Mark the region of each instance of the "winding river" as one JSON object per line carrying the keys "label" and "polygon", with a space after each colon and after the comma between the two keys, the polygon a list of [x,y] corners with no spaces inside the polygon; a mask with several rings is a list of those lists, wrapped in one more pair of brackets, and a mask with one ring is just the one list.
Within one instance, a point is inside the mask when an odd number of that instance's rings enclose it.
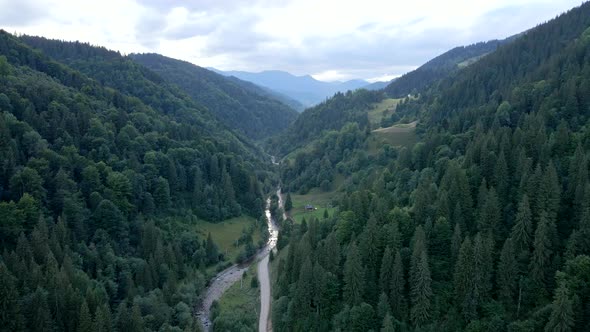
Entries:
{"label": "winding river", "polygon": [[[271,290],[269,268],[269,252],[275,248],[277,242],[279,230],[277,225],[272,218],[270,210],[270,198],[267,198],[265,213],[269,235],[267,243],[256,255],[253,261],[258,263],[257,269],[261,295],[260,299],[261,304],[259,322],[259,332],[263,332],[272,331],[272,326],[269,318],[271,298]],[[239,265],[235,264],[217,274],[204,292],[204,296],[197,310],[197,315],[205,331],[211,331],[212,323],[209,318],[210,314],[210,309],[213,302],[220,299],[224,292],[236,282],[240,280],[244,272],[248,270],[250,263],[247,263]],[[283,208],[283,202],[280,187],[276,192],[279,198],[279,205]]]}

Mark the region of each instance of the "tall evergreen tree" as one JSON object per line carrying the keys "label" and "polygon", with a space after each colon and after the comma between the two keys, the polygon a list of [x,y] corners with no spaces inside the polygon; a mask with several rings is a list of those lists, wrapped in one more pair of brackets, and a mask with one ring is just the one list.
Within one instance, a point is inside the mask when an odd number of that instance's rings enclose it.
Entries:
{"label": "tall evergreen tree", "polygon": [[513,304],[514,299],[517,288],[518,276],[518,266],[512,238],[508,238],[505,242],[501,251],[497,274],[497,282],[499,290],[499,297],[503,303],[509,306]]}
{"label": "tall evergreen tree", "polygon": [[532,217],[528,197],[525,193],[522,198],[518,208],[518,210],[513,228],[512,227],[511,238],[513,239],[515,248],[518,252],[524,251],[528,251],[531,243],[532,231]]}
{"label": "tall evergreen tree", "polygon": [[431,277],[427,254],[424,250],[420,256],[420,260],[417,267],[416,278],[411,286],[411,298],[412,302],[411,313],[411,318],[416,326],[421,326],[427,323],[432,318],[431,299],[433,295],[431,287]]}
{"label": "tall evergreen tree", "polygon": [[382,292],[386,294],[390,294],[391,281],[394,270],[394,258],[391,250],[389,246],[387,246],[384,252],[382,259],[380,271],[379,282],[380,288]]}
{"label": "tall evergreen tree", "polygon": [[392,306],[392,310],[393,316],[399,320],[403,320],[405,317],[405,309],[406,305],[405,294],[405,285],[406,285],[404,273],[404,268],[402,258],[400,252],[398,251],[395,256],[393,269],[391,278],[390,289],[390,301]]}
{"label": "tall evergreen tree", "polygon": [[391,317],[388,313],[383,320],[381,331],[382,332],[395,332],[395,328]]}
{"label": "tall evergreen tree", "polygon": [[532,279],[534,282],[535,292],[536,292],[535,296],[539,301],[546,297],[547,293],[547,284],[549,276],[549,272],[548,271],[552,254],[552,246],[550,236],[550,228],[546,213],[542,213],[535,232],[535,236],[533,246],[534,248],[530,265],[530,271]]}
{"label": "tall evergreen tree", "polygon": [[284,206],[286,212],[287,211],[291,211],[291,210],[293,206],[292,199],[290,193],[291,192],[288,192],[286,198]]}
{"label": "tall evergreen tree", "polygon": [[78,325],[77,330],[79,332],[89,332],[93,331],[93,329],[92,318],[87,304],[85,300],[82,303],[80,310],[78,321]]}
{"label": "tall evergreen tree", "polygon": [[360,256],[356,245],[353,241],[348,250],[348,254],[344,266],[343,276],[344,284],[343,295],[345,303],[353,306],[359,304],[362,300],[364,293],[364,271],[362,267]]}
{"label": "tall evergreen tree", "polygon": [[545,332],[568,332],[573,330],[574,323],[573,302],[569,296],[567,286],[563,282],[556,290],[554,300],[551,306],[551,314],[545,328]]}

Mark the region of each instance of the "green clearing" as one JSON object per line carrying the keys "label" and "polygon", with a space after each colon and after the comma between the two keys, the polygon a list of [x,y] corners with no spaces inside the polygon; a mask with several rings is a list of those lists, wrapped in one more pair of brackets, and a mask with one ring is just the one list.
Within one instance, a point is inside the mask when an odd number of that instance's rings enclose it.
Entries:
{"label": "green clearing", "polygon": [[381,120],[384,115],[390,115],[394,112],[396,107],[402,99],[395,99],[389,98],[379,102],[381,103],[374,104],[373,108],[369,110],[368,115],[369,122],[375,127],[380,127]]}
{"label": "green clearing", "polygon": [[259,286],[255,287],[251,286],[252,279],[256,276],[256,270],[258,263],[253,263],[243,277],[242,283],[239,281],[235,283],[224,293],[218,302],[218,314],[216,319],[227,321],[238,320],[243,324],[250,326],[253,330],[257,330],[258,320],[258,311],[260,307],[260,290]]}
{"label": "green clearing", "polygon": [[402,146],[409,147],[413,145],[417,142],[417,137],[415,132],[416,122],[413,122],[408,124],[397,124],[387,128],[382,128],[372,131],[371,137],[369,139],[368,152],[371,154],[376,154],[384,143],[393,146]]}
{"label": "green clearing", "polygon": [[244,245],[236,247],[235,244],[242,235],[242,231],[247,229],[250,227],[254,227],[253,240],[255,246],[261,238],[260,228],[257,225],[257,220],[248,216],[241,216],[216,223],[212,223],[200,220],[196,227],[197,232],[201,234],[202,238],[206,239],[208,234],[211,233],[212,239],[219,247],[220,252],[224,253],[226,257],[226,261],[234,262],[239,253],[243,249]]}
{"label": "green clearing", "polygon": [[[335,191],[323,192],[318,188],[314,188],[304,195],[300,195],[292,193],[291,195],[293,206],[292,210],[286,213],[294,220],[295,223],[300,223],[304,217],[308,221],[313,217],[318,218],[319,220],[323,219],[324,211],[326,208],[331,216],[334,213],[335,209],[332,205],[332,200],[335,194]],[[336,177],[333,185],[336,189],[344,180],[341,175],[340,175]],[[310,211],[306,211],[305,206],[309,204],[312,205],[317,209]]]}

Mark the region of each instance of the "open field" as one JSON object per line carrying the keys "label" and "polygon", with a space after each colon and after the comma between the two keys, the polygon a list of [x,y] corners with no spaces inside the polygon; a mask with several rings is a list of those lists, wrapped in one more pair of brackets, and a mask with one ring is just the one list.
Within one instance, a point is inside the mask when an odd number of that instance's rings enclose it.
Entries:
{"label": "open field", "polygon": [[[237,247],[233,244],[239,239],[242,234],[242,230],[257,224],[254,218],[246,216],[242,216],[223,221],[218,223],[212,223],[204,221],[200,221],[196,226],[197,232],[201,234],[202,238],[206,238],[208,233],[210,232],[214,241],[219,247],[220,252],[222,252],[226,255],[227,261],[234,262],[239,253],[243,247],[243,245]],[[256,246],[261,237],[259,227],[255,226],[255,230],[253,234],[253,242]]]}
{"label": "open field", "polygon": [[369,141],[369,153],[376,153],[383,144],[388,144],[394,146],[404,146],[409,147],[416,143],[417,139],[415,131],[416,121],[408,124],[397,124],[386,128],[382,128],[372,131],[372,136]]}
{"label": "open field", "polygon": [[389,98],[385,99],[379,103],[374,105],[372,109],[369,110],[368,115],[369,121],[371,124],[379,126],[379,125],[384,114],[390,115],[394,112],[396,107],[402,99],[393,99]]}
{"label": "open field", "polygon": [[[297,223],[301,223],[302,219],[304,218],[309,221],[313,217],[318,218],[319,220],[323,219],[324,212],[327,208],[329,214],[332,215],[335,209],[332,206],[332,199],[335,195],[335,191],[323,192],[318,188],[314,188],[304,195],[291,194],[293,205],[293,209],[287,214]],[[310,211],[306,211],[305,206],[309,204],[312,205],[317,209]],[[337,181],[335,181],[334,187],[337,187]]]}

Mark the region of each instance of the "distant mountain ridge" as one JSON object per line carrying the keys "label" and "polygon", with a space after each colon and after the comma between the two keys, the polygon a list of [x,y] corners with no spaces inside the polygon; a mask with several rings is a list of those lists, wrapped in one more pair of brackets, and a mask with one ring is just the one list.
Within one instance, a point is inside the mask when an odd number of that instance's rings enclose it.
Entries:
{"label": "distant mountain ridge", "polygon": [[226,76],[233,76],[239,79],[251,82],[260,86],[265,87],[294,99],[307,107],[312,106],[321,102],[338,92],[345,92],[349,90],[355,90],[368,85],[369,83],[363,80],[351,80],[343,82],[326,82],[317,80],[309,75],[299,76],[293,75],[287,72],[276,70],[269,70],[256,73],[240,71],[222,71],[212,68],[208,68]]}
{"label": "distant mountain ridge", "polygon": [[515,35],[502,40],[492,40],[485,42],[481,42],[466,46],[462,46],[456,47],[432,59],[413,71],[407,73],[393,81],[385,87],[385,92],[393,98],[399,98],[407,96],[409,94],[420,93],[429,87],[435,82],[442,79],[459,70],[476,62],[486,55],[495,51],[499,46],[513,41],[518,35]]}
{"label": "distant mountain ridge", "polygon": [[[168,82],[179,86],[183,91],[208,108],[222,122],[231,128],[239,131],[253,139],[261,139],[274,134],[285,128],[297,117],[298,113],[292,108],[283,103],[276,94],[254,84],[231,77],[225,77],[214,72],[187,62],[166,57],[158,54],[152,53],[148,54],[131,54],[130,57],[135,61],[155,72]],[[289,100],[285,96],[280,99]],[[297,104],[292,100],[290,104]]]}

